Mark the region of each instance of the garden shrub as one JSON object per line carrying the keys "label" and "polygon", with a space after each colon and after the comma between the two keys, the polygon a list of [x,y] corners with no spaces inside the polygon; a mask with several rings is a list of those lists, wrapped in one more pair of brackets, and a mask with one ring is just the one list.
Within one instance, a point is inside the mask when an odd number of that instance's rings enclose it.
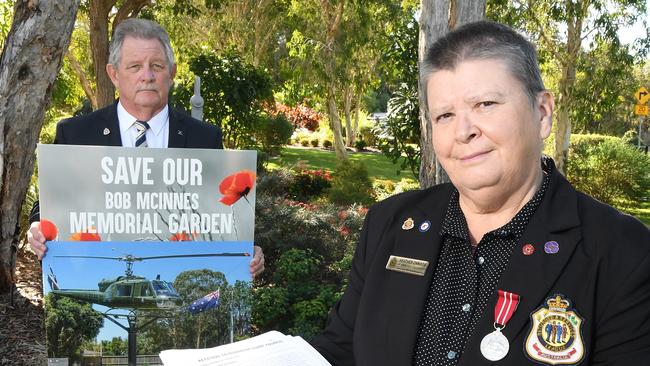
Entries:
{"label": "garden shrub", "polygon": [[293,185],[294,179],[293,172],[285,168],[281,168],[273,171],[258,175],[257,180],[257,194],[263,194],[274,197],[286,197],[289,186]]}
{"label": "garden shrub", "polygon": [[293,133],[293,129],[291,124],[283,114],[278,114],[274,116],[267,116],[260,119],[256,127],[254,134],[263,151],[271,155],[278,155],[282,146],[286,144]]}
{"label": "garden shrub", "polygon": [[289,328],[289,334],[300,334],[306,338],[310,338],[321,332],[326,321],[330,309],[336,302],[340,298],[339,293],[335,286],[326,285],[319,288],[320,292],[310,299],[295,302],[291,308],[291,312],[295,320],[293,327]]}
{"label": "garden shrub", "polygon": [[318,147],[319,145],[319,140],[317,139],[312,139],[310,142],[312,147]]}
{"label": "garden shrub", "polygon": [[607,136],[600,136],[596,137],[585,135],[572,139],[570,146],[570,153],[567,165],[567,176],[569,181],[579,190],[599,200],[620,208],[621,204],[626,201],[637,201],[646,197],[650,194],[650,156],[639,151],[619,138]]}
{"label": "garden shrub", "polygon": [[314,134],[313,132],[303,128],[301,128],[293,131],[293,133],[291,137],[291,139],[295,141],[296,144],[300,144],[302,140],[310,140],[313,138]]}
{"label": "garden shrub", "polygon": [[[614,136],[595,134],[571,134],[570,139],[569,148],[570,150],[576,147],[581,148],[585,148],[588,146],[595,146],[607,140],[618,140],[620,139]],[[544,142],[544,149],[543,153],[549,156],[552,156],[554,152],[554,142],[555,144],[554,134],[551,134]]]}
{"label": "garden shrub", "polygon": [[328,192],[328,198],[333,204],[346,205],[356,203],[364,205],[369,205],[375,201],[372,187],[372,183],[369,176],[368,170],[362,162],[353,162],[347,159],[338,163],[333,174],[332,186]]}
{"label": "garden shrub", "polygon": [[368,125],[364,125],[360,127],[359,128],[359,139],[364,141],[365,143],[366,141],[367,146],[376,146],[378,138],[372,126]]}
{"label": "garden shrub", "polygon": [[606,141],[620,141],[621,139],[617,137],[613,136],[604,135],[596,134],[572,134],[570,140],[570,149],[578,147],[592,147],[597,146],[601,144]]}
{"label": "garden shrub", "polygon": [[294,127],[294,129],[303,128],[307,129],[313,132],[318,128],[320,121],[322,117],[321,114],[304,105],[299,105],[292,107],[276,102],[275,107],[277,112],[285,114]]}
{"label": "garden shrub", "polygon": [[392,180],[384,179],[376,179],[373,183],[373,188],[375,195],[379,200],[384,199],[394,194],[395,190],[395,185]]}
{"label": "garden shrub", "polygon": [[308,170],[304,169],[298,171],[293,178],[293,183],[288,187],[288,191],[291,198],[302,202],[306,202],[313,197],[319,196],[325,192],[331,185],[330,181],[332,180],[330,173],[325,170]]}
{"label": "garden shrub", "polygon": [[326,140],[323,141],[323,147],[327,149],[333,148],[332,147],[333,145],[331,140],[326,139]]}
{"label": "garden shrub", "polygon": [[270,160],[270,156],[267,152],[259,150],[257,150],[257,162],[256,167],[258,175],[266,170],[266,165],[269,161]]}
{"label": "garden shrub", "polygon": [[308,139],[304,139],[300,140],[300,142],[301,146],[306,147],[308,147],[310,142],[309,141]]}
{"label": "garden shrub", "polygon": [[399,193],[414,190],[420,189],[420,185],[418,181],[414,179],[408,178],[402,178],[397,184],[396,186],[395,193]]}
{"label": "garden shrub", "polygon": [[638,133],[637,129],[633,129],[626,131],[623,136],[622,139],[624,142],[634,146],[638,146]]}
{"label": "garden shrub", "polygon": [[367,209],[356,205],[343,208],[326,203],[320,205],[295,201],[276,193],[283,182],[287,182],[287,170],[271,172],[258,183],[256,201],[256,221],[255,234],[256,244],[264,248],[266,270],[256,278],[256,287],[253,294],[252,325],[256,332],[276,330],[309,338],[324,328],[328,310],[340,297],[345,286],[355,246]]}
{"label": "garden shrub", "polygon": [[361,151],[365,150],[366,145],[367,146],[365,141],[363,139],[359,139],[355,141],[355,149],[356,147],[357,151]]}
{"label": "garden shrub", "polygon": [[378,201],[385,199],[395,194],[401,193],[407,191],[419,189],[419,184],[416,180],[409,178],[402,178],[398,183],[388,180],[375,179],[373,183],[373,189],[376,197]]}

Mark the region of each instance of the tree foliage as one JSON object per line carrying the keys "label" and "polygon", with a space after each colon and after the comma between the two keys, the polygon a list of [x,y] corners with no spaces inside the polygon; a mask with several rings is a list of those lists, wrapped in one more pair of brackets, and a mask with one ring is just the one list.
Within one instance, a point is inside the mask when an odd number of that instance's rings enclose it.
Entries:
{"label": "tree foliage", "polygon": [[[264,105],[273,105],[273,84],[269,75],[263,70],[245,62],[233,49],[222,53],[207,50],[190,59],[190,70],[202,79],[202,95],[206,102],[204,108],[204,117],[206,121],[222,127],[224,145],[229,148],[242,148],[254,146],[252,138],[256,124],[263,115]],[[180,108],[184,107],[193,93],[193,80],[186,83],[175,91],[174,99]]]}
{"label": "tree foliage", "polygon": [[416,179],[419,175],[420,161],[420,150],[418,144],[420,140],[420,125],[419,116],[420,112],[418,95],[416,86],[404,84],[396,91],[388,103],[388,113],[387,120],[377,126],[378,134],[381,137],[378,142],[378,146],[382,152],[395,163],[400,162],[400,169],[409,168]]}
{"label": "tree foliage", "polygon": [[207,269],[199,270],[184,271],[177,276],[173,284],[186,306],[198,299],[218,289],[220,293],[219,306],[194,315],[187,312],[180,312],[177,316],[158,320],[144,330],[138,337],[139,344],[148,349],[149,353],[157,353],[165,349],[174,348],[198,348],[215,347],[229,342],[230,330],[230,317],[232,312],[234,325],[233,332],[236,337],[243,337],[249,333],[250,325],[250,305],[251,301],[250,286],[247,282],[238,281],[233,284],[229,284],[224,274]]}
{"label": "tree foliage", "polygon": [[574,88],[575,100],[571,113],[575,133],[596,133],[621,136],[627,131],[634,128],[634,119],[630,107],[632,95],[642,83],[635,77],[634,68],[637,61],[628,46],[622,45],[614,41],[598,39],[594,43],[594,47],[590,50],[583,52],[578,64],[577,80]]}
{"label": "tree foliage", "polygon": [[55,357],[65,355],[79,355],[81,346],[84,342],[89,341],[97,336],[103,324],[103,318],[101,314],[93,309],[90,304],[82,302],[65,297],[60,297],[50,293],[44,298],[45,316],[45,324],[47,343],[47,352],[50,357]]}
{"label": "tree foliage", "polygon": [[415,4],[404,4],[402,8],[394,13],[393,21],[387,24],[387,35],[385,53],[378,65],[382,80],[381,85],[387,91],[390,96],[387,104],[388,118],[385,122],[379,122],[375,127],[376,134],[380,137],[378,145],[381,151],[395,163],[400,163],[400,169],[410,168],[417,179],[420,166],[420,151],[419,142],[421,137],[420,132],[418,88],[418,52],[419,30],[418,24],[415,18]]}
{"label": "tree foliage", "polygon": [[[384,26],[389,18],[392,7],[389,2],[380,1],[366,2],[351,0],[329,0],[325,1],[310,0],[291,3],[288,14],[293,31],[288,43],[290,67],[294,70],[293,77],[318,86],[304,91],[316,92],[324,102],[334,140],[335,151],[339,160],[347,157],[341,121],[342,115],[350,126],[354,109],[361,104],[361,98],[370,83],[375,81],[369,75],[376,65],[379,54],[376,49],[383,44]],[[349,127],[348,145],[352,145],[354,134]]]}
{"label": "tree foliage", "polygon": [[[555,121],[554,138],[555,144],[553,156],[559,171],[564,172],[569,148],[569,138],[574,128],[575,122],[584,122],[598,116],[599,110],[590,113],[580,106],[589,92],[582,95],[576,93],[580,91],[577,84],[582,70],[589,74],[594,59],[588,60],[591,50],[597,50],[593,55],[604,52],[614,57],[616,65],[612,71],[614,74],[631,66],[633,59],[623,54],[627,50],[619,44],[618,32],[623,26],[630,25],[637,21],[640,15],[646,13],[646,3],[642,0],[621,0],[609,1],[597,0],[561,1],[557,0],[527,1],[511,1],[495,0],[488,7],[488,17],[508,23],[530,35],[540,50],[541,63],[551,63],[557,77],[556,93],[557,109]],[[595,82],[593,91],[605,100],[603,106],[607,107],[608,88],[617,88],[616,79],[607,77]],[[645,48],[646,41],[637,44]],[[643,55],[647,50],[643,48],[639,54]],[[600,89],[604,87],[604,93],[600,95]],[[585,48],[587,43],[591,43],[590,47]]]}
{"label": "tree foliage", "polygon": [[119,356],[128,355],[128,340],[120,337],[114,337],[110,340],[105,340],[101,341],[101,347],[103,356],[104,355]]}
{"label": "tree foliage", "polygon": [[12,21],[13,13],[13,8],[14,0],[8,0],[6,1],[0,2],[0,50],[4,49],[4,42],[10,29]]}

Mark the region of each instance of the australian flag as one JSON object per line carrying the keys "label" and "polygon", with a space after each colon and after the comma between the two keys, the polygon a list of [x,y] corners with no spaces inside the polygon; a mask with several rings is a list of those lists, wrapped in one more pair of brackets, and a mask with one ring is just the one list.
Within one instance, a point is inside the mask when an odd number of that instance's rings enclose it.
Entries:
{"label": "australian flag", "polygon": [[219,305],[220,292],[217,290],[212,292],[205,296],[195,301],[188,306],[188,311],[192,314],[197,314],[204,311],[214,308]]}

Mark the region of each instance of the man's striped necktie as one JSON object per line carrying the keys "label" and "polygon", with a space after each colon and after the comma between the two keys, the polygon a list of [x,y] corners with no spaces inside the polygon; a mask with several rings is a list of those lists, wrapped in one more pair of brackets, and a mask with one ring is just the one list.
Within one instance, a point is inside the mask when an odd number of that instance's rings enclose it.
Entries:
{"label": "man's striped necktie", "polygon": [[135,147],[146,147],[148,146],[146,138],[146,132],[150,127],[147,122],[136,120],[134,123],[137,131],[137,135],[135,145]]}

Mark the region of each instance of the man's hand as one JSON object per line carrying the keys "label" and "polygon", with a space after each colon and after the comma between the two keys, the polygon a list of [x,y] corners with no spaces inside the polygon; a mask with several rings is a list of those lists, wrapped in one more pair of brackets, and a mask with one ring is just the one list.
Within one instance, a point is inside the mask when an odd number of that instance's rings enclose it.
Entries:
{"label": "man's hand", "polygon": [[264,265],[265,261],[263,252],[261,247],[257,246],[254,246],[254,254],[253,258],[250,263],[249,270],[253,277],[254,277],[260,274],[265,270]]}
{"label": "man's hand", "polygon": [[[37,256],[41,261],[47,250],[45,243],[46,239],[41,231],[41,226],[40,222],[36,221],[31,224],[29,229],[27,233],[27,239],[30,246]],[[263,271],[263,264],[262,269]]]}

